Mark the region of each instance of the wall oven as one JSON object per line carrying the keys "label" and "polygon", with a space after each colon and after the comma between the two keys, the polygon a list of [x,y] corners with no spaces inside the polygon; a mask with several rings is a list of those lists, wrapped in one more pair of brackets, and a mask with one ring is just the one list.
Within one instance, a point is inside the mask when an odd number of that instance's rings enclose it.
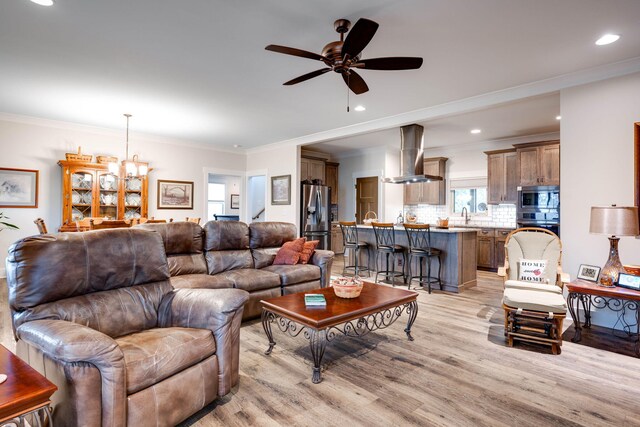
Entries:
{"label": "wall oven", "polygon": [[560,236],[560,190],[559,186],[526,186],[524,187],[518,187],[518,203],[516,207],[516,219],[518,227],[537,227],[546,229]]}

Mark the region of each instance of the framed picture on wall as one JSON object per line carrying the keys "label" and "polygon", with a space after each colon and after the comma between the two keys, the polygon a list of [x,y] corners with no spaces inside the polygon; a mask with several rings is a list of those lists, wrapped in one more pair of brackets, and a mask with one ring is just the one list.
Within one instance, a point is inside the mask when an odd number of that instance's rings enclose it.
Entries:
{"label": "framed picture on wall", "polygon": [[35,170],[4,168],[0,168],[0,208],[37,208],[38,204],[38,187],[39,171]]}
{"label": "framed picture on wall", "polygon": [[231,194],[230,197],[230,208],[233,209],[239,209],[240,207],[240,195],[238,194]]}
{"label": "framed picture on wall", "polygon": [[291,175],[284,175],[282,176],[277,176],[271,177],[271,205],[291,205]]}
{"label": "framed picture on wall", "polygon": [[189,181],[180,181],[158,180],[157,199],[157,209],[193,209],[194,187],[194,183]]}

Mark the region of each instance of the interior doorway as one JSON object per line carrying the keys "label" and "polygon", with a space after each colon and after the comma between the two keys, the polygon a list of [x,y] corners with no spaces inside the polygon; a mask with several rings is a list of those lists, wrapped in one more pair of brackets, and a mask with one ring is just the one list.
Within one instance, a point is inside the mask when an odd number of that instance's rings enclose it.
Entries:
{"label": "interior doorway", "polygon": [[207,211],[206,221],[215,220],[239,220],[240,216],[240,202],[242,182],[242,177],[240,176],[209,173],[207,181],[207,202],[206,213]]}
{"label": "interior doorway", "polygon": [[248,209],[247,213],[249,222],[264,222],[266,219],[266,175],[255,175],[248,177],[247,193],[247,205]]}
{"label": "interior doorway", "polygon": [[380,218],[380,214],[378,211],[378,184],[379,178],[375,176],[368,177],[356,178],[356,222],[362,224],[365,217],[368,212],[373,212],[376,218]]}

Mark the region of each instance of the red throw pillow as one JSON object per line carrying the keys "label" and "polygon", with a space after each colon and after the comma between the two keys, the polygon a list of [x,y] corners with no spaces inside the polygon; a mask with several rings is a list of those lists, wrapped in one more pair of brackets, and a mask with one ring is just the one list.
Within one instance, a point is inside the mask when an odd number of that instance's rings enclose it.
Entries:
{"label": "red throw pillow", "polygon": [[308,241],[304,243],[304,246],[302,251],[298,262],[301,264],[307,264],[314,252],[319,243],[319,240],[314,240],[312,241]]}
{"label": "red throw pillow", "polygon": [[302,237],[286,243],[280,248],[274,260],[273,265],[293,265],[297,263],[299,259],[305,243],[306,239]]}

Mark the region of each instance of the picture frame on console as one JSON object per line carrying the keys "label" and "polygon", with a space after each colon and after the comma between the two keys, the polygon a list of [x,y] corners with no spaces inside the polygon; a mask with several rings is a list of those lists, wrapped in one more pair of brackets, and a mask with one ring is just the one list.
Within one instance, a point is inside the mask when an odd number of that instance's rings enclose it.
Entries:
{"label": "picture frame on console", "polygon": [[0,208],[38,208],[38,193],[39,171],[35,170],[8,168],[0,168]]}
{"label": "picture frame on console", "polygon": [[193,209],[194,189],[194,182],[188,181],[158,180],[157,197],[157,209]]}
{"label": "picture frame on console", "polygon": [[587,265],[585,264],[581,264],[578,271],[577,278],[593,282],[597,282],[600,274],[601,268],[597,266]]}
{"label": "picture frame on console", "polygon": [[291,205],[291,175],[284,175],[282,176],[275,176],[271,177],[271,205]]}

